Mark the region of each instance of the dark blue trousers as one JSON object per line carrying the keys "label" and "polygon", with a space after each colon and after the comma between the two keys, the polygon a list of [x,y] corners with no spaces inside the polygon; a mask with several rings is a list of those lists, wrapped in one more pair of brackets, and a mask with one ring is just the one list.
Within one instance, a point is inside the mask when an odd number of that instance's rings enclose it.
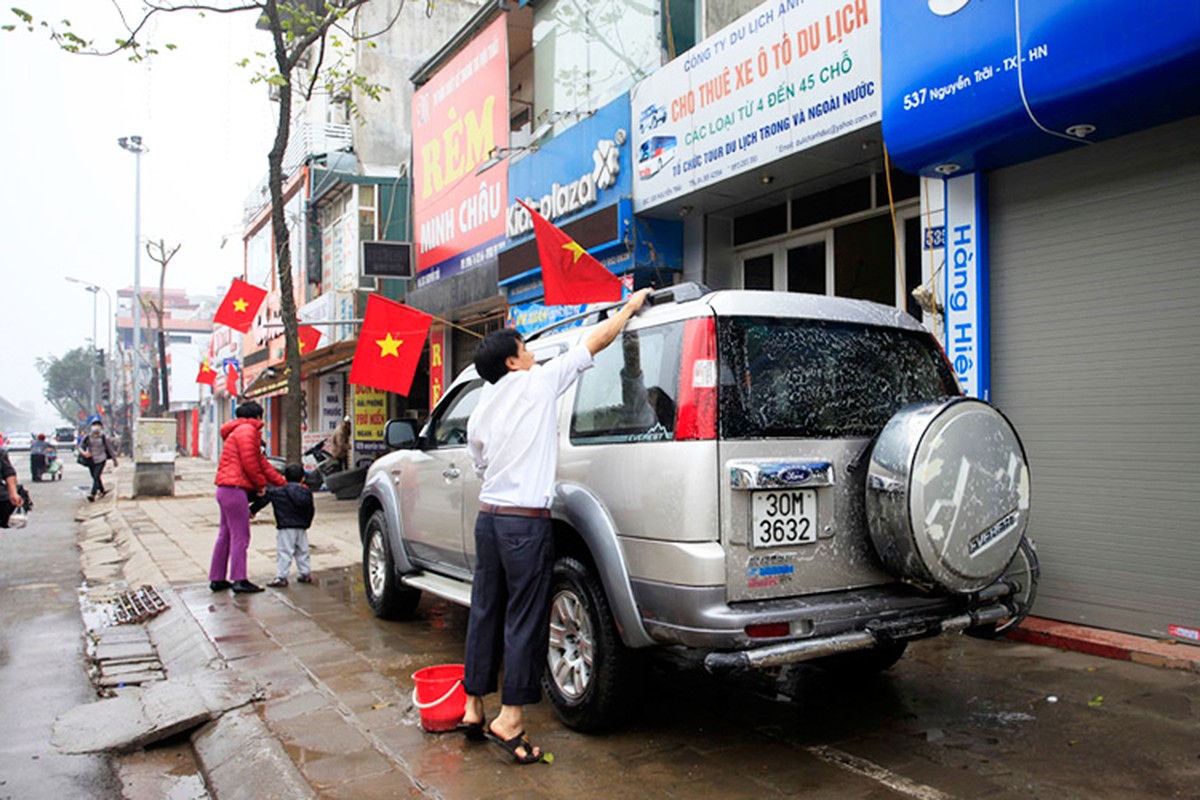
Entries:
{"label": "dark blue trousers", "polygon": [[548,621],[553,560],[552,524],[549,519],[497,515],[480,512],[475,529],[476,556],[466,644],[464,688],[468,695],[481,696],[496,692],[501,666],[504,674],[501,702],[506,705],[525,705],[539,702],[541,695],[540,679],[546,664],[549,629]]}

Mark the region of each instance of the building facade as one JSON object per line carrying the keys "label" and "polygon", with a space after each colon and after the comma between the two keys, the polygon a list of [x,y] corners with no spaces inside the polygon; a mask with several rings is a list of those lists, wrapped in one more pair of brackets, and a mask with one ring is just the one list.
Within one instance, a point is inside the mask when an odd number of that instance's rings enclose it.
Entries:
{"label": "building facade", "polygon": [[1031,528],[1043,566],[1035,614],[1185,642],[1200,639],[1200,543],[1193,454],[1200,443],[1196,361],[1200,296],[1200,86],[1200,9],[1191,4],[1131,5],[1114,1],[994,4],[961,0],[953,3],[885,4],[883,23],[884,133],[897,163],[923,176],[921,238],[940,275],[933,285],[945,319],[944,344],[966,391],[993,401],[1014,422],[1024,439],[1035,481]]}

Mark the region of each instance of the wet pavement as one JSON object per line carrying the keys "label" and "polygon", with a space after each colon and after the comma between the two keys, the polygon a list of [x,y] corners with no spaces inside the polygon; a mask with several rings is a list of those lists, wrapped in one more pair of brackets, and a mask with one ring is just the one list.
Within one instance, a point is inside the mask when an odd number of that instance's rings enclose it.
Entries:
{"label": "wet pavement", "polygon": [[[414,621],[386,622],[373,618],[363,597],[353,503],[321,495],[313,531],[315,583],[248,595],[209,592],[205,572],[216,528],[216,505],[211,496],[211,465],[189,461],[179,464],[179,497],[116,502],[108,541],[97,518],[80,527],[86,570],[100,574],[120,566],[134,584],[174,585],[175,603],[226,667],[258,685],[264,697],[251,711],[318,798],[547,798],[587,796],[610,798],[923,798],[1200,798],[1200,675],[1014,642],[950,637],[914,643],[899,664],[883,675],[853,679],[809,667],[789,667],[774,674],[715,679],[697,669],[691,659],[664,654],[648,661],[626,725],[607,735],[580,735],[560,726],[546,702],[531,709],[527,725],[536,742],[556,756],[554,764],[515,768],[494,745],[469,743],[456,734],[425,734],[412,701],[413,672],[425,666],[462,662],[466,610],[426,596]],[[274,529],[256,523],[250,554],[251,578],[268,579],[273,568]],[[213,796],[272,796],[270,791],[251,794],[209,772]]]}
{"label": "wet pavement", "polygon": [[1005,641],[991,642],[958,637],[918,642],[888,674],[850,681],[811,667],[794,667],[770,676],[713,679],[684,661],[663,656],[648,664],[640,697],[631,698],[632,718],[621,730],[602,736],[577,735],[559,725],[545,702],[533,710],[528,724],[540,745],[555,754],[554,766],[511,768],[494,746],[471,744],[455,734],[423,734],[411,701],[412,672],[424,666],[461,661],[466,617],[464,610],[441,601],[424,601],[414,621],[393,623],[376,621],[367,610],[355,569],[322,573],[317,585],[250,597],[215,596],[197,585],[180,593],[230,664],[270,684],[263,717],[321,797],[402,797],[412,793],[449,798],[559,797],[567,796],[728,798],[799,795],[817,798],[1200,797],[1200,680],[1195,674],[1158,669]]}
{"label": "wet pavement", "polygon": [[26,454],[15,454],[13,460],[36,504],[24,529],[0,529],[0,734],[0,798],[119,797],[119,784],[107,756],[60,754],[50,743],[51,728],[56,715],[93,698],[83,653],[83,628],[76,594],[81,578],[74,517],[75,506],[84,497],[71,480],[29,483]]}

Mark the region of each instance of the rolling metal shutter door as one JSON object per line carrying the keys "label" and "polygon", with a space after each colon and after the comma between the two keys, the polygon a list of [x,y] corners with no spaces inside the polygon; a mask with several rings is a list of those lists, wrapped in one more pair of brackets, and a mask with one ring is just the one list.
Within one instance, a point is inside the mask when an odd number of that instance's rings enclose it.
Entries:
{"label": "rolling metal shutter door", "polygon": [[1200,117],[995,172],[990,176],[992,399],[1013,421],[1025,442],[1033,476],[1033,509],[1030,532],[1038,547],[1043,572],[1034,614],[1147,635],[1165,636],[1170,623],[1200,628]]}

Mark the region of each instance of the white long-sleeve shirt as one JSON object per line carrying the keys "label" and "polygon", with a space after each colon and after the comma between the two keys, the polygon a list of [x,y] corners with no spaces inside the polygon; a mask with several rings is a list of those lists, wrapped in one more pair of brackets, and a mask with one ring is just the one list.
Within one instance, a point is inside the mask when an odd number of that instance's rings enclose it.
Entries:
{"label": "white long-sleeve shirt", "polygon": [[557,400],[593,362],[591,352],[582,342],[563,354],[527,370],[512,370],[495,383],[485,387],[481,398],[468,423],[468,450],[476,473],[482,480],[480,502],[496,505],[549,508],[553,498],[558,452]]}

